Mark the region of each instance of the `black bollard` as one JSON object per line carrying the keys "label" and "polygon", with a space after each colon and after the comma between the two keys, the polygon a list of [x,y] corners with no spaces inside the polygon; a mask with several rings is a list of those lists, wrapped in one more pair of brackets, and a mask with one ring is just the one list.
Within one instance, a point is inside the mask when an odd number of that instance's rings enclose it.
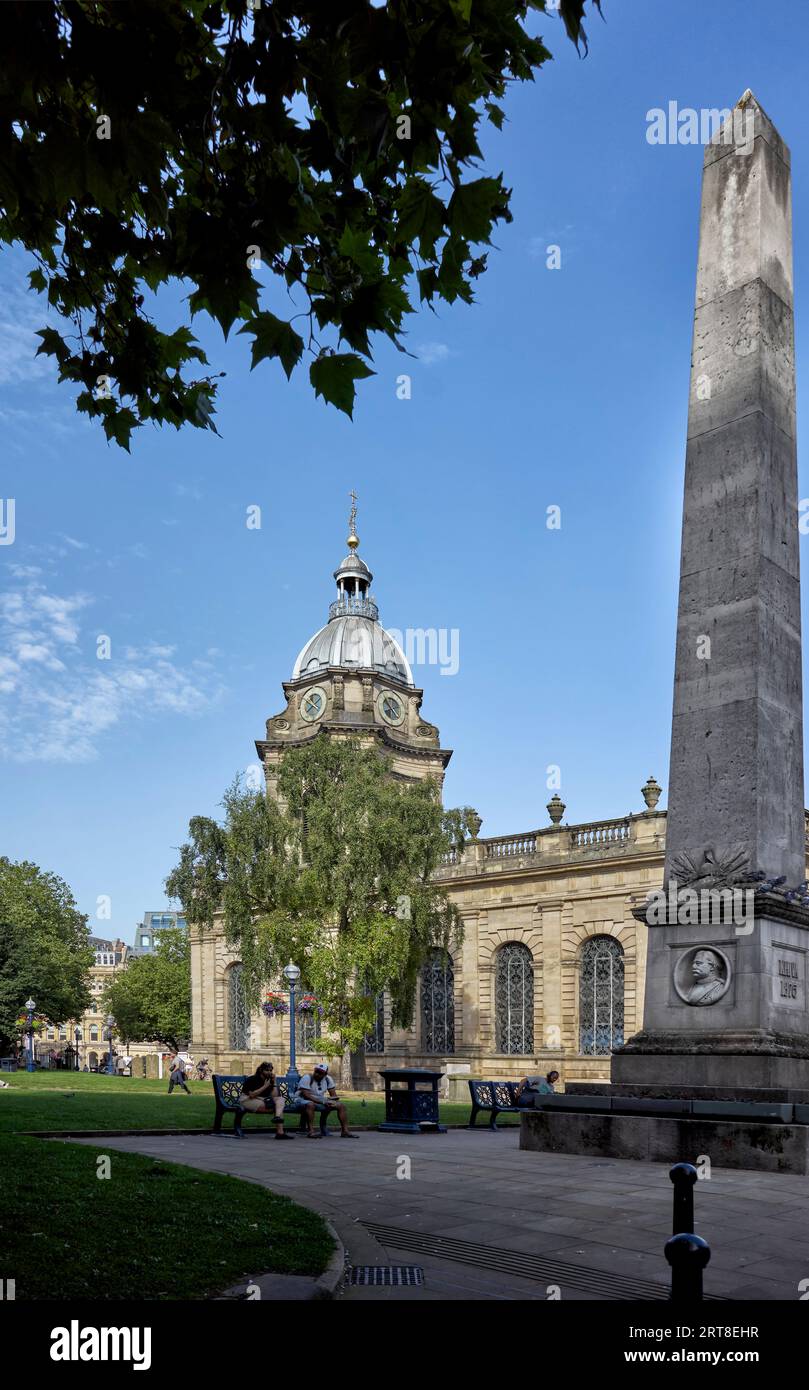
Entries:
{"label": "black bollard", "polygon": [[694,1229],[694,1186],[698,1179],[697,1169],[689,1163],[678,1163],[670,1171],[670,1179],[674,1185],[672,1234],[676,1235],[680,1233],[691,1233]]}
{"label": "black bollard", "polygon": [[675,1303],[690,1303],[703,1301],[703,1271],[710,1259],[710,1249],[706,1241],[692,1233],[682,1232],[673,1236],[667,1241],[664,1249],[666,1258],[671,1267],[671,1301]]}

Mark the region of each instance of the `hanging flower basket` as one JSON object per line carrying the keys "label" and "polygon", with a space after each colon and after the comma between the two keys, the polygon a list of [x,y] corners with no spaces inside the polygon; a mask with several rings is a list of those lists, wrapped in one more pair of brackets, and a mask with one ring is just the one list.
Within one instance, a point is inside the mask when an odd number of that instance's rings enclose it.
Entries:
{"label": "hanging flower basket", "polygon": [[289,1005],[284,995],[277,992],[268,992],[266,998],[261,1007],[266,1016],[270,1018],[288,1015],[289,1011]]}
{"label": "hanging flower basket", "polygon": [[303,994],[300,999],[297,1006],[297,1011],[299,1015],[312,1016],[316,1014],[322,1018],[323,1016],[323,1009],[318,1003],[314,994]]}
{"label": "hanging flower basket", "polygon": [[35,1033],[41,1033],[46,1026],[47,1021],[35,1016],[31,1024],[29,1025],[27,1013],[23,1013],[16,1019],[16,1027],[23,1032],[33,1031]]}

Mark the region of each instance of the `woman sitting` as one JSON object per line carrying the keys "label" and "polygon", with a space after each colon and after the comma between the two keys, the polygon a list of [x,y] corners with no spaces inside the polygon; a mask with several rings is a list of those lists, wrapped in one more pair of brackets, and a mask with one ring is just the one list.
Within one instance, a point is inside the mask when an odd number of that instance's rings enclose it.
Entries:
{"label": "woman sitting", "polygon": [[261,1063],[253,1075],[245,1078],[239,1103],[245,1110],[255,1113],[275,1113],[276,1139],[286,1140],[295,1137],[284,1131],[283,1113],[285,1101],[278,1091],[276,1078],[271,1063]]}

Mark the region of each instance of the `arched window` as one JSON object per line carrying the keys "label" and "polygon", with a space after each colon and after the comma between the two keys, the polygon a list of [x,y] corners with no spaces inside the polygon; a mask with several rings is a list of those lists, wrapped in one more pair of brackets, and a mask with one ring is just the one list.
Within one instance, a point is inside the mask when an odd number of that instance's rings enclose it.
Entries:
{"label": "arched window", "polygon": [[92,1042],[96,1042],[99,1040],[98,1027],[95,1023],[90,1028],[90,1039]]}
{"label": "arched window", "polygon": [[243,967],[241,963],[236,963],[229,968],[228,975],[228,1046],[237,1050],[248,1050],[249,1014],[246,1006],[243,982]]}
{"label": "arched window", "polygon": [[580,986],[580,1050],[581,1054],[606,1056],[624,1043],[624,962],[623,951],[618,941],[609,936],[597,936],[588,939],[582,948]]}
{"label": "arched window", "polygon": [[534,1051],[534,973],[532,956],[527,947],[520,943],[508,943],[497,950],[495,974],[495,1006],[497,1050],[507,1054],[526,1054]]}
{"label": "arched window", "polygon": [[454,970],[451,955],[441,950],[434,950],[422,968],[421,985],[422,1045],[425,1052],[436,1054],[453,1054],[455,1046],[454,1025]]}
{"label": "arched window", "polygon": [[384,1053],[385,1047],[384,997],[384,991],[380,991],[376,996],[375,1005],[375,1016],[374,1027],[364,1040],[364,1049],[366,1053],[379,1054]]}
{"label": "arched window", "polygon": [[296,998],[296,1048],[302,1052],[310,1052],[316,1050],[321,1034],[321,1018],[316,1006],[312,1011],[299,1012],[300,1003],[304,996],[313,993],[307,988],[301,987]]}

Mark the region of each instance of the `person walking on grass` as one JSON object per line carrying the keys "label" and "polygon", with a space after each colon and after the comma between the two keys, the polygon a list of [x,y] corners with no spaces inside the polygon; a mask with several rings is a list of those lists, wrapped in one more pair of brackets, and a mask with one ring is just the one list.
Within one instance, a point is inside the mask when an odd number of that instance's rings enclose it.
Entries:
{"label": "person walking on grass", "polygon": [[353,1139],[359,1137],[349,1132],[347,1125],[347,1112],[344,1104],[337,1095],[335,1082],[328,1072],[327,1064],[322,1062],[315,1065],[312,1072],[301,1077],[295,1098],[296,1109],[305,1111],[307,1125],[307,1137],[324,1137],[328,1132],[324,1127],[319,1135],[315,1132],[313,1124],[315,1111],[324,1112],[336,1111],[340,1123],[341,1137]]}
{"label": "person walking on grass", "polygon": [[175,1086],[181,1086],[185,1093],[190,1095],[191,1093],[187,1083],[185,1064],[182,1058],[178,1054],[172,1061],[170,1065],[170,1072],[168,1094],[171,1095]]}
{"label": "person walking on grass", "polygon": [[275,1139],[280,1140],[287,1140],[295,1137],[285,1131],[283,1118],[285,1101],[278,1091],[276,1077],[271,1063],[261,1063],[253,1075],[244,1079],[240,1100],[240,1104],[245,1110],[255,1113],[269,1113],[274,1111],[276,1130]]}

